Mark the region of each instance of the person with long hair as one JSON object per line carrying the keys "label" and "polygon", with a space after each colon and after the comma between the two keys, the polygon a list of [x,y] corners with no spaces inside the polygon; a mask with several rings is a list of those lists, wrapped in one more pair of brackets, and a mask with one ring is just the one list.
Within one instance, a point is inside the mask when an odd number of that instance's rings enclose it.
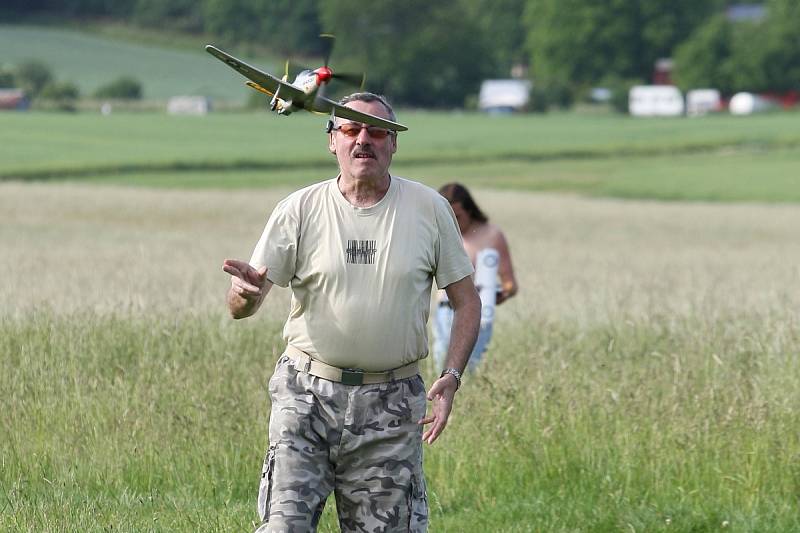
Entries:
{"label": "person with long hair", "polygon": [[[478,206],[467,188],[459,183],[447,183],[439,189],[439,193],[448,200],[455,214],[462,237],[464,248],[475,266],[479,255],[484,250],[491,249],[496,250],[499,261],[497,274],[499,279],[495,303],[499,306],[517,293],[518,287],[513,268],[508,244],[504,234],[496,225],[491,223],[486,215]],[[445,292],[441,291],[438,299],[433,331],[434,336],[433,351],[434,359],[438,368],[442,368],[445,362],[450,342],[450,335],[453,319],[453,310]],[[475,371],[483,358],[492,335],[493,321],[484,321],[481,325],[478,337],[469,359],[468,365],[469,371]]]}

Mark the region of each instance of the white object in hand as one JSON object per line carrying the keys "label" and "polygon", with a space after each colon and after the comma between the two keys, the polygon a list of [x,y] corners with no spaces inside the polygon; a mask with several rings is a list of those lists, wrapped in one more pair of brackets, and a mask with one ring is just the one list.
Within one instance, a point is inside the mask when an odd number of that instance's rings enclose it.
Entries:
{"label": "white object in hand", "polygon": [[475,284],[478,290],[482,306],[481,313],[481,324],[485,326],[492,323],[494,318],[497,293],[498,287],[497,280],[497,276],[499,261],[499,254],[497,250],[492,248],[486,248],[477,253],[476,261]]}

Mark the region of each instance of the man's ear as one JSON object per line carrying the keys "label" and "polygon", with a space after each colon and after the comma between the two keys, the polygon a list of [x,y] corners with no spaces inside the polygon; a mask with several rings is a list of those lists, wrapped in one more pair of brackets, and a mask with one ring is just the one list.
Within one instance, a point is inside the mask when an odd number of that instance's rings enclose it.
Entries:
{"label": "man's ear", "polygon": [[334,137],[332,132],[334,127],[334,121],[331,119],[329,119],[326,124],[325,132],[329,134],[329,150],[332,154],[336,155],[336,150],[335,143],[333,137]]}

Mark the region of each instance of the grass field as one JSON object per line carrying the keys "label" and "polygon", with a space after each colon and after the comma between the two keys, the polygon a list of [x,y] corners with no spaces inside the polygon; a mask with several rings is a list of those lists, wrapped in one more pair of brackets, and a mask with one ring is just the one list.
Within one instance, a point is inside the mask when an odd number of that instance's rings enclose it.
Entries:
{"label": "grass field", "polygon": [[[800,314],[800,205],[798,113],[668,120],[639,120],[609,115],[558,114],[495,118],[469,113],[427,113],[399,110],[400,119],[412,129],[401,137],[393,171],[435,186],[454,179],[471,185],[482,207],[507,233],[522,292],[499,309],[496,331],[483,372],[465,379],[450,425],[440,441],[425,449],[432,532],[792,532],[800,530]],[[203,118],[114,112],[110,117],[97,114],[0,113],[0,438],[0,531],[250,531],[267,425],[266,381],[282,346],[280,331],[289,303],[287,290],[273,290],[267,307],[251,320],[233,322],[224,312],[224,257],[248,257],[270,210],[287,192],[337,172],[325,148],[324,117],[215,113]],[[105,36],[58,30],[0,25],[0,43],[7,63],[34,57],[47,60],[60,78],[77,82],[86,93],[123,73],[141,79],[150,99],[190,93],[241,99],[246,93],[234,73],[200,50],[145,46]],[[321,533],[337,532],[332,501],[322,519]]]}
{"label": "grass field", "polygon": [[[800,470],[798,354],[800,343],[798,282],[800,209],[792,204],[657,203],[485,189],[475,191],[483,207],[507,232],[522,288],[520,296],[499,309],[498,328],[484,372],[468,380],[458,397],[455,415],[441,442],[425,449],[433,532],[797,531]],[[266,436],[266,379],[281,348],[280,325],[288,305],[286,290],[270,295],[273,305],[250,321],[233,322],[224,315],[222,298],[228,281],[220,269],[222,258],[248,256],[268,212],[289,188],[231,190],[130,188],[91,183],[0,183],[0,268],[7,273],[0,287],[0,405],[0,531],[244,531],[255,517],[254,498]],[[331,503],[319,531],[337,531]]]}
{"label": "grass field", "polygon": [[[482,187],[574,192],[601,196],[687,200],[800,202],[797,172],[800,135],[796,126],[798,114],[788,113],[748,117],[717,116],[693,120],[639,120],[617,116],[553,115],[492,118],[476,114],[400,112],[411,131],[400,136],[395,169],[399,174],[419,178],[433,185],[456,179]],[[8,113],[0,115],[0,179],[67,179],[161,187],[247,188],[303,185],[335,173],[334,159],[327,153],[321,117],[299,115],[288,118],[265,114],[213,114],[206,117],[172,117],[160,114],[69,115]]]}
{"label": "grass field", "polygon": [[[133,77],[142,83],[145,98],[163,100],[175,95],[190,94],[243,102],[250,91],[233,72],[204,51],[206,41],[198,39],[191,49],[184,40],[182,48],[176,49],[172,42],[168,47],[152,44],[159,41],[139,30],[139,43],[124,39],[130,33],[120,26],[116,28],[116,34],[101,35],[60,28],[0,24],[0,48],[3,52],[3,63],[15,64],[32,59],[42,61],[50,67],[58,80],[74,82],[85,95],[91,95],[97,88],[123,76]],[[275,63],[271,60],[242,58],[268,69]]]}

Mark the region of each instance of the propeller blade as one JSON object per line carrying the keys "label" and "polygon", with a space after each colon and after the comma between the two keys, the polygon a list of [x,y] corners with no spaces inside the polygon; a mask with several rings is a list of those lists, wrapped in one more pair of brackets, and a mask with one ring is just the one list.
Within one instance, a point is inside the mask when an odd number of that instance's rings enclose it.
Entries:
{"label": "propeller blade", "polygon": [[328,66],[329,61],[333,48],[335,40],[335,36],[331,34],[320,34],[321,41],[323,57],[323,62],[324,66]]}
{"label": "propeller blade", "polygon": [[335,73],[335,71],[332,75],[333,78],[342,82],[350,85],[360,87],[358,88],[363,89],[366,78],[365,73]]}

